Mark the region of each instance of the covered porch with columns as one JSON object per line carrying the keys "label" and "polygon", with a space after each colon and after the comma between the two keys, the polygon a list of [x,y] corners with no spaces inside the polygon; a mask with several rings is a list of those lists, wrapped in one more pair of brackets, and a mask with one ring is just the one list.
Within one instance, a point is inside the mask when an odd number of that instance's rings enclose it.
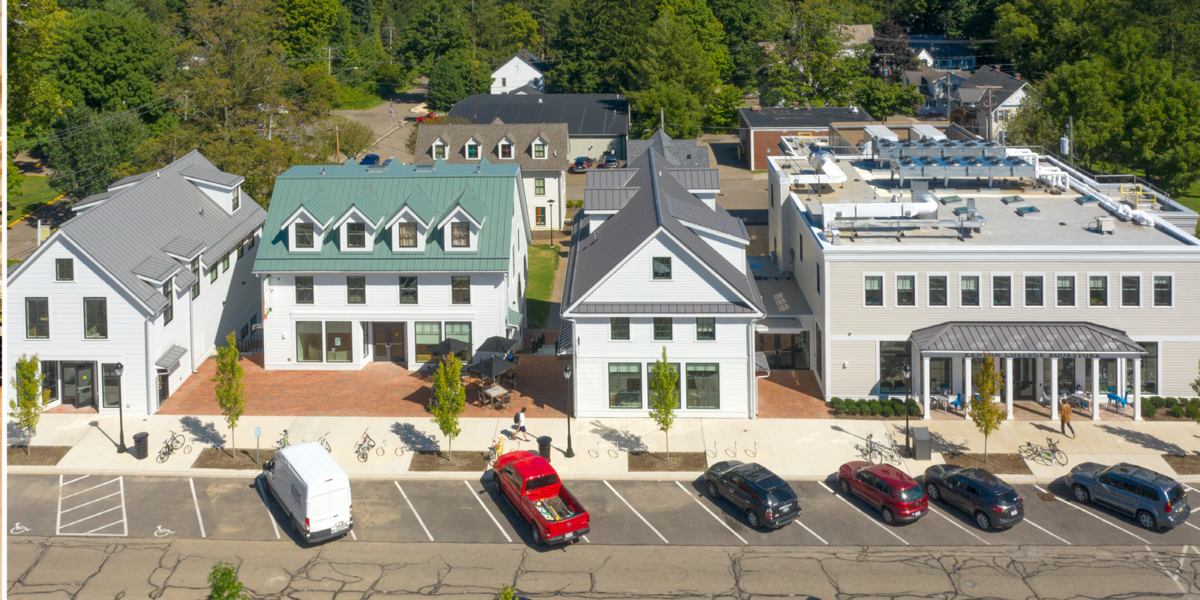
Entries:
{"label": "covered porch with columns", "polygon": [[[966,408],[977,391],[971,380],[985,354],[992,356],[1004,380],[1003,391],[994,400],[1006,403],[1008,420],[1058,420],[1061,402],[1072,401],[1076,416],[1096,420],[1141,420],[1142,356],[1148,352],[1122,331],[1085,322],[949,322],[912,332],[913,388],[923,403],[924,419],[969,418]],[[1128,401],[1125,407],[1109,399],[1110,390]],[[1079,403],[1081,394],[1087,398],[1086,408]]]}

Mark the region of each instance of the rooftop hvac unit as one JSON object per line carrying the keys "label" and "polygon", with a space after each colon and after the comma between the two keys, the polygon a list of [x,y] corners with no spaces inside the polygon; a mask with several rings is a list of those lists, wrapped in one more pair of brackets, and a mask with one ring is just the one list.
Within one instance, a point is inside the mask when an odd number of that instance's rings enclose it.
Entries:
{"label": "rooftop hvac unit", "polygon": [[1115,231],[1115,219],[1111,216],[1098,216],[1095,220],[1094,229],[1101,233],[1113,234]]}

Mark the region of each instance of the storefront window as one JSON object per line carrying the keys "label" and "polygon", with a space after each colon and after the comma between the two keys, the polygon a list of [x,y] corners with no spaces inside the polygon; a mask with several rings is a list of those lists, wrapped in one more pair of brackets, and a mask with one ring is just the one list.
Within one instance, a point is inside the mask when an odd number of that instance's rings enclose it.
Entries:
{"label": "storefront window", "polygon": [[[1141,358],[1141,390],[1143,394],[1157,394],[1158,342],[1137,342],[1148,351]],[[1133,360],[1126,360],[1126,391],[1131,391],[1133,386]]]}
{"label": "storefront window", "polygon": [[326,362],[351,362],[353,358],[351,348],[352,343],[351,322],[325,322],[325,336],[327,351]]}
{"label": "storefront window", "polygon": [[[461,322],[450,323],[446,323],[446,339],[455,339],[466,343],[472,346],[472,324],[469,322]],[[472,355],[471,348],[457,354],[462,361],[468,361]]]}
{"label": "storefront window", "polygon": [[121,377],[115,373],[116,364],[102,364],[103,382],[103,406],[107,408],[116,408],[120,406],[121,402]]}
{"label": "storefront window", "polygon": [[41,366],[43,377],[43,383],[42,385],[43,393],[50,401],[54,401],[58,399],[58,361],[42,361]]}
{"label": "storefront window", "polygon": [[890,341],[881,341],[879,350],[880,360],[879,383],[879,394],[904,394],[906,390],[906,381],[903,376],[902,366],[910,361],[911,353],[911,345],[909,341],[898,342]]}
{"label": "storefront window", "polygon": [[688,364],[686,368],[687,396],[687,409],[720,409],[719,365],[715,363],[699,364]]}
{"label": "storefront window", "polygon": [[322,322],[296,322],[297,358],[297,362],[321,362],[323,353],[322,334]]}
{"label": "storefront window", "polygon": [[929,379],[930,383],[930,392],[933,394],[949,394],[953,387],[953,366],[952,359],[948,357],[942,357],[940,358],[930,358],[929,363],[930,375]]}
{"label": "storefront window", "polygon": [[640,365],[636,363],[609,363],[609,408],[620,409],[642,409],[641,391],[642,387]]}
{"label": "storefront window", "polygon": [[1075,387],[1075,358],[1068,359],[1042,359],[1044,390],[1049,396],[1051,381],[1051,363],[1057,360],[1058,388],[1058,392],[1060,396],[1073,392]]}
{"label": "storefront window", "polygon": [[[682,376],[680,363],[667,363],[674,370],[676,377],[676,398],[675,409],[681,408],[682,396],[681,390]],[[648,384],[647,388],[648,392],[648,405],[652,406],[657,399],[657,394],[653,388]],[[652,382],[655,372],[656,363],[647,363],[647,369],[648,381]]]}
{"label": "storefront window", "polygon": [[416,352],[416,358],[418,362],[427,362],[432,360],[433,355],[429,347],[435,345],[441,341],[441,324],[438,322],[418,322],[414,324],[414,329]]}

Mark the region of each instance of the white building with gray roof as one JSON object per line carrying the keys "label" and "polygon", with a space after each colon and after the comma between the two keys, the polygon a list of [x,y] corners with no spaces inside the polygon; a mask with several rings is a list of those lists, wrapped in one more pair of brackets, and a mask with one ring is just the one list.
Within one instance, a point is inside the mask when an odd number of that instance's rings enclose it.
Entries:
{"label": "white building with gray roof", "polygon": [[75,206],[77,215],[64,223],[31,256],[8,271],[9,315],[19,315],[21,326],[9,330],[6,368],[10,373],[20,356],[38,356],[53,405],[115,413],[120,405],[133,414],[153,414],[232,331],[239,341],[251,336],[260,313],[259,288],[251,272],[267,212],[241,190],[243,177],[220,171],[196,150],[163,168],[118,180],[105,191],[81,200]]}
{"label": "white building with gray roof", "polygon": [[586,207],[573,229],[561,310],[560,355],[572,355],[575,417],[647,416],[649,408],[649,373],[665,348],[669,362],[679,371],[680,418],[753,417],[757,412],[757,387],[753,324],[764,315],[763,302],[745,255],[749,237],[740,220],[694,196],[672,173],[662,155],[652,149],[623,170],[622,197],[612,214],[595,219]]}

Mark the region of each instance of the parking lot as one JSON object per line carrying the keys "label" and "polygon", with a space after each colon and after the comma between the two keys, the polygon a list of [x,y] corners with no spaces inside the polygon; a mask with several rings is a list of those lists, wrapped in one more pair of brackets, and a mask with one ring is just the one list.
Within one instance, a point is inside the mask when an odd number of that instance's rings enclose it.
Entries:
{"label": "parking lot", "polygon": [[[803,514],[794,524],[772,531],[751,529],[731,504],[702,494],[702,481],[568,481],[568,487],[591,514],[591,531],[580,543],[609,545],[822,546],[1021,546],[1025,545],[1126,546],[1200,546],[1200,527],[1187,523],[1172,530],[1152,532],[1141,529],[1132,519],[1094,506],[1075,503],[1060,482],[1047,487],[1017,485],[1026,507],[1026,521],[1007,531],[982,531],[975,527],[970,517],[941,502],[931,502],[931,512],[912,525],[885,526],[878,513],[859,500],[834,493],[835,481],[791,481],[800,499]],[[296,541],[277,502],[260,488],[259,479],[20,475],[10,477],[7,529],[12,536],[63,536],[282,541]],[[341,541],[532,544],[530,529],[503,501],[490,477],[462,480],[352,480],[354,529]],[[1200,493],[1188,487],[1190,505],[1200,507]]]}

